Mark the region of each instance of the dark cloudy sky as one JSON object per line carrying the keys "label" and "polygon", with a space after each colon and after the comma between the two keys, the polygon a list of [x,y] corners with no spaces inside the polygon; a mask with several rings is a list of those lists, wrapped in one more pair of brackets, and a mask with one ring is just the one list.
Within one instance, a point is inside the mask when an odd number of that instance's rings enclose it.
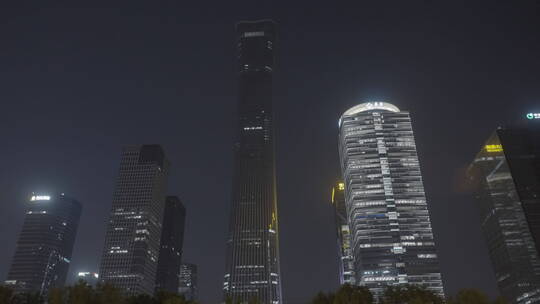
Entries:
{"label": "dark cloudy sky", "polygon": [[283,287],[286,303],[301,303],[319,291],[337,288],[337,269],[334,226],[329,203],[331,186],[339,175],[337,148],[337,120],[344,110],[365,100],[384,100],[411,111],[446,289],[449,295],[464,287],[482,288],[492,296],[498,294],[472,201],[462,182],[462,173],[491,131],[499,124],[520,118],[527,110],[540,110],[540,2],[531,0],[512,1],[357,1],[347,4],[336,1],[90,1],[86,7],[53,5],[52,1],[18,2],[21,7],[10,7],[6,0],[0,4],[0,227],[0,279],[5,279],[24,214],[24,200],[30,192],[59,190],[77,198],[85,204],[69,276],[80,270],[97,271],[121,148],[123,144],[162,143],[173,165],[168,191],[183,198],[188,211],[184,259],[200,266],[200,296],[203,303],[217,303],[221,293],[231,182],[233,129],[236,117],[235,22],[270,17],[279,24],[278,68],[275,74],[275,116],[277,124],[277,170]]}

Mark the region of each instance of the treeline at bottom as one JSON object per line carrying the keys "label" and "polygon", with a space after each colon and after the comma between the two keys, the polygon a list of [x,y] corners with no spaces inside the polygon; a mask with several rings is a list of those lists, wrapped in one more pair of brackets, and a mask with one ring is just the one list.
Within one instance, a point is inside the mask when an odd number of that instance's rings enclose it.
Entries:
{"label": "treeline at bottom", "polygon": [[47,297],[40,296],[39,293],[26,293],[16,294],[12,289],[7,286],[0,286],[0,304],[101,304],[196,304],[195,302],[186,300],[183,296],[176,294],[165,292],[158,292],[155,296],[151,296],[144,294],[133,296],[127,296],[118,288],[110,284],[98,284],[95,288],[82,281],[80,281],[72,286],[52,289],[49,293]]}
{"label": "treeline at bottom", "polygon": [[[124,304],[199,304],[187,300],[181,295],[164,292],[158,292],[154,297],[144,294],[133,296],[125,296],[122,290],[109,284],[98,284],[95,288],[80,280],[76,285],[51,290],[45,299],[37,293],[29,293],[15,294],[13,290],[6,286],[0,286],[0,304]],[[376,300],[374,296],[366,287],[354,286],[345,284],[335,292],[319,292],[308,304],[508,304],[502,297],[493,301],[481,291],[474,289],[464,289],[458,292],[455,296],[445,299],[434,293],[422,287],[411,285],[407,285],[387,288],[380,299]],[[246,304],[260,304],[257,299],[253,298]],[[226,299],[224,304],[241,304]]]}
{"label": "treeline at bottom", "polygon": [[387,287],[382,296],[377,301],[368,288],[346,284],[334,292],[325,293],[320,292],[311,300],[310,304],[507,304],[508,302],[501,298],[491,301],[487,295],[480,291],[475,289],[464,289],[459,291],[455,296],[445,299],[434,293],[422,287],[413,285],[393,286]]}

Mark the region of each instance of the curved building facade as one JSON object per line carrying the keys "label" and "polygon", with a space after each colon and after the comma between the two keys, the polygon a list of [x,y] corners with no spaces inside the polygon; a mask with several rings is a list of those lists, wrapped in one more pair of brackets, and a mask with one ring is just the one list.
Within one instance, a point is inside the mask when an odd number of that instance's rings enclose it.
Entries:
{"label": "curved building facade", "polygon": [[368,287],[376,296],[380,296],[385,287],[391,285],[410,284],[421,285],[438,294],[443,295],[443,287],[431,224],[409,112],[400,110],[394,105],[383,102],[371,102],[358,105],[346,111],[339,120],[339,150],[345,189],[347,215],[350,228],[352,253],[357,284]]}
{"label": "curved building facade", "polygon": [[241,22],[237,24],[238,50],[238,77],[239,81],[238,112],[239,117],[234,154],[233,184],[229,232],[227,243],[226,270],[223,286],[225,297],[232,299],[234,303],[239,302],[243,303],[254,299],[263,304],[275,304],[282,303],[280,270],[279,263],[278,218],[275,177],[274,136],[272,110],[272,75],[274,64],[275,22],[268,20],[250,22]]}

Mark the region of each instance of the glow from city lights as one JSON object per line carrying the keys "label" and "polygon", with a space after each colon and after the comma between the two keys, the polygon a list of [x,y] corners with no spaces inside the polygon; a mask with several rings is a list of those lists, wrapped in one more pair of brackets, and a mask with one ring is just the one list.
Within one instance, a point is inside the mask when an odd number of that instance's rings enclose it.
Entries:
{"label": "glow from city lights", "polygon": [[78,277],[83,277],[92,276],[97,279],[99,278],[99,277],[98,273],[84,272],[78,272]]}

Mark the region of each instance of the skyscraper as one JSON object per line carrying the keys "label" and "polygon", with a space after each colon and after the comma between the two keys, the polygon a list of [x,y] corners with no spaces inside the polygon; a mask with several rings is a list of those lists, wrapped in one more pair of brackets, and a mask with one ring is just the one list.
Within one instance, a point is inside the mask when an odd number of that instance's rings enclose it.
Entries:
{"label": "skyscraper", "polygon": [[165,206],[165,210],[163,218],[163,223],[158,264],[158,268],[156,278],[156,291],[163,290],[173,293],[178,291],[179,278],[181,262],[183,242],[186,211],[183,204],[177,196],[167,196]]}
{"label": "skyscraper", "polygon": [[475,197],[480,215],[481,224],[500,292],[510,303],[540,303],[540,261],[539,257],[540,241],[540,128],[532,121],[530,125],[503,127],[496,129],[483,146],[468,170],[468,178],[474,189]]}
{"label": "skyscraper", "polygon": [[196,301],[198,296],[197,291],[197,265],[189,263],[182,263],[180,267],[179,283],[178,288],[178,293],[184,296],[186,300],[192,301]]}
{"label": "skyscraper", "polygon": [[344,191],[345,187],[343,182],[339,182],[332,188],[332,197],[331,201],[333,205],[335,214],[335,221],[337,236],[338,260],[339,274],[340,284],[348,284],[355,285],[354,258],[353,260],[352,251],[350,245],[351,239],[349,226],[347,218],[346,205]]}
{"label": "skyscraper", "polygon": [[123,147],[120,167],[113,198],[110,219],[108,223],[99,274],[102,280],[123,289],[128,294],[153,294],[155,289],[157,266],[160,248],[160,243],[169,163],[161,146],[157,145],[135,145]]}
{"label": "skyscraper", "polygon": [[71,258],[82,207],[78,201],[63,194],[48,195],[40,194],[33,194],[28,201],[23,226],[18,238],[15,254],[7,277],[6,284],[10,285],[18,292],[36,292],[45,297],[50,289],[64,286]]}
{"label": "skyscraper", "polygon": [[409,112],[399,110],[396,106],[385,102],[368,102],[352,107],[343,114],[339,121],[339,148],[344,184],[348,219],[352,238],[351,243],[357,284],[368,287],[375,295],[380,295],[384,288],[389,285],[412,284],[421,285],[441,295],[444,294],[428,209]]}
{"label": "skyscraper", "polygon": [[272,112],[272,73],[274,66],[274,48],[276,33],[274,21],[265,20],[252,22],[241,22],[237,24],[238,68],[239,93],[238,100],[238,108],[239,120],[237,128],[237,137],[234,153],[234,167],[231,211],[227,244],[226,271],[224,278],[224,294],[235,301],[246,302],[254,297],[264,304],[282,303],[278,240],[278,219],[275,177],[274,146],[274,136]]}

